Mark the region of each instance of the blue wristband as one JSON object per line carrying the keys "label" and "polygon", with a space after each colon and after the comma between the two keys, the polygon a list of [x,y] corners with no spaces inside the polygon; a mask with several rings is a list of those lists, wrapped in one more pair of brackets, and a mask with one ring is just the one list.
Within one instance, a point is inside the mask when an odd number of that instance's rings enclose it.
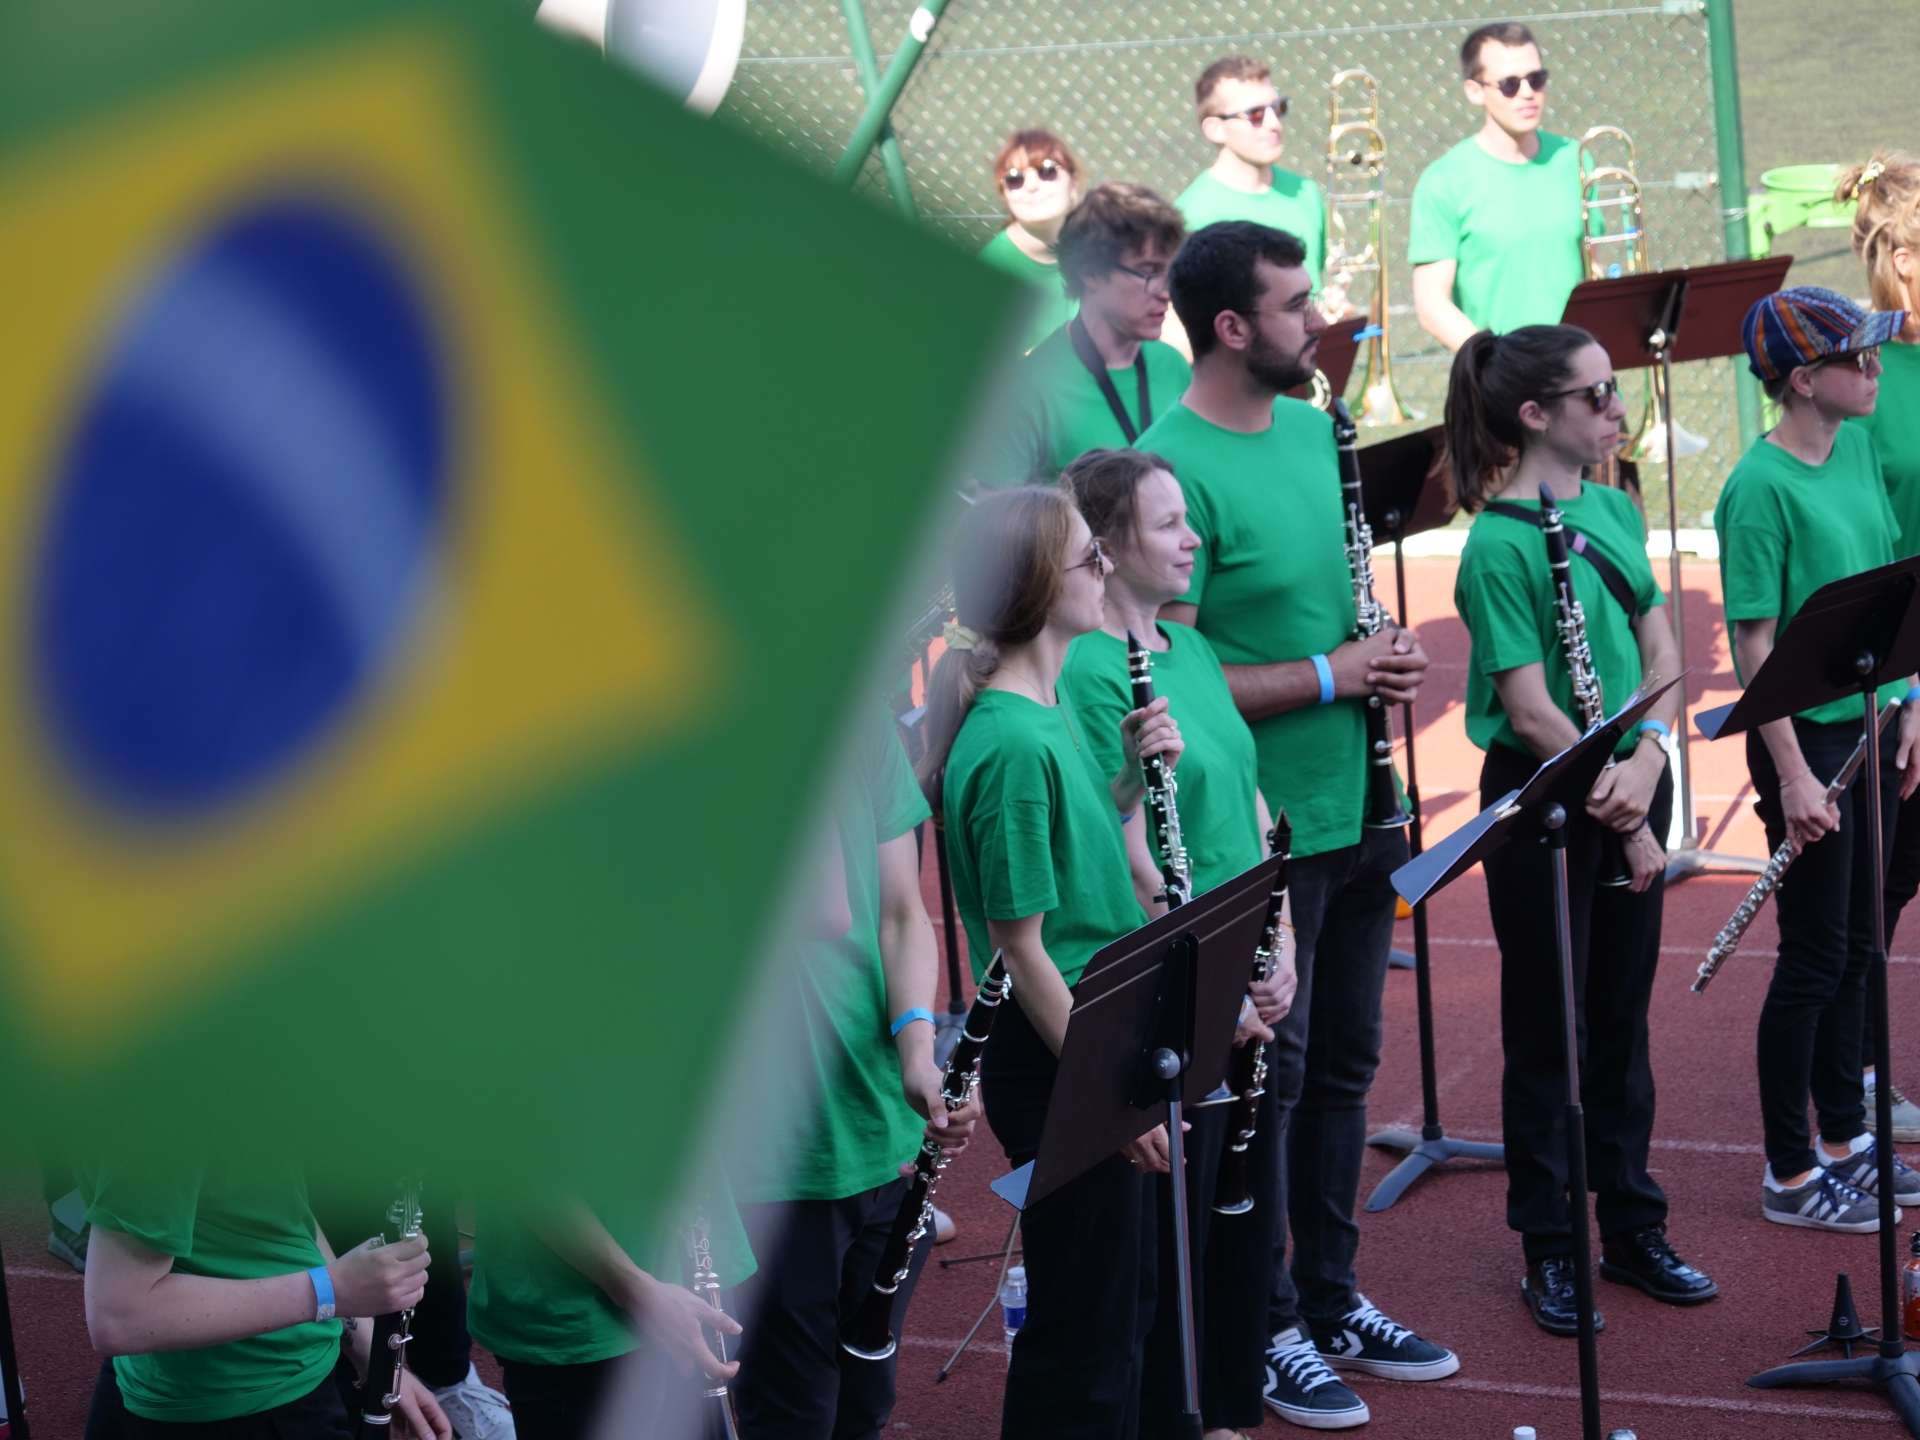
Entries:
{"label": "blue wristband", "polygon": [[323,1265],[311,1268],[306,1272],[315,1292],[316,1306],[315,1322],[326,1321],[335,1318],[335,1291],[327,1268]]}
{"label": "blue wristband", "polygon": [[1911,687],[1901,703],[1908,704],[1914,704],[1920,697],[1920,685],[1916,685]]}
{"label": "blue wristband", "polygon": [[1335,697],[1335,687],[1333,673],[1326,654],[1314,654],[1310,658],[1318,678],[1320,690],[1318,703],[1323,706],[1331,703]]}
{"label": "blue wristband", "polygon": [[916,1007],[906,1011],[894,1020],[890,1027],[890,1036],[897,1037],[909,1025],[917,1021],[924,1021],[930,1025],[936,1023],[933,1014],[924,1007]]}
{"label": "blue wristband", "polygon": [[1664,722],[1654,718],[1646,718],[1641,721],[1638,728],[1641,734],[1652,733],[1658,735],[1663,742],[1671,737],[1670,727]]}

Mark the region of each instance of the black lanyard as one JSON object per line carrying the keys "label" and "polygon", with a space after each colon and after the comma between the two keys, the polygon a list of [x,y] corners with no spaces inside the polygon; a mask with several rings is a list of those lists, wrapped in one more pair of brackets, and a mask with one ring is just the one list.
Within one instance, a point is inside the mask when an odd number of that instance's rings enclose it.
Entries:
{"label": "black lanyard", "polygon": [[1136,377],[1140,428],[1136,429],[1114,385],[1104,359],[1086,331],[1080,317],[1076,315],[1069,323],[1069,336],[1077,357],[1096,381],[1128,444],[1132,445],[1141,431],[1153,423],[1144,345],[1137,353],[1134,368]]}

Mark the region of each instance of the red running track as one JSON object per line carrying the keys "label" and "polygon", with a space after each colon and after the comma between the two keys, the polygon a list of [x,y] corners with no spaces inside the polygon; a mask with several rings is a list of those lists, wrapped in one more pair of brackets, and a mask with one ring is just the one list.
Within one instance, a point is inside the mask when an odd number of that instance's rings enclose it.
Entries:
{"label": "red running track", "polygon": [[[1866,1324],[1877,1323],[1876,1238],[1782,1229],[1759,1219],[1760,1147],[1751,1037],[1775,935],[1770,906],[1705,997],[1687,991],[1706,944],[1745,890],[1745,878],[1707,876],[1669,892],[1663,965],[1651,1012],[1654,1067],[1661,1094],[1653,1165],[1672,1202],[1671,1234],[1681,1251],[1720,1280],[1721,1299],[1682,1311],[1602,1281],[1598,1296],[1609,1326],[1598,1342],[1606,1426],[1698,1440],[1805,1440],[1861,1424],[1870,1435],[1899,1433],[1882,1401],[1858,1389],[1755,1392],[1742,1383],[1749,1373],[1785,1359],[1826,1316],[1836,1271],[1849,1271]],[[1504,1180],[1498,1168],[1457,1163],[1424,1179],[1391,1211],[1361,1217],[1360,1285],[1385,1311],[1460,1352],[1462,1371],[1449,1381],[1416,1386],[1357,1379],[1375,1417],[1365,1433],[1387,1440],[1504,1440],[1515,1425],[1533,1425],[1542,1440],[1578,1435],[1575,1345],[1538,1332],[1519,1301],[1520,1247],[1503,1223]],[[1440,1101],[1449,1134],[1490,1140],[1499,1137],[1497,969],[1477,874],[1437,900],[1431,913]],[[996,1434],[1003,1365],[996,1314],[952,1378],[935,1386],[936,1368],[991,1295],[993,1265],[928,1270],[903,1345],[894,1433],[930,1440],[971,1440]],[[79,1279],[44,1255],[44,1224],[28,1204],[12,1205],[0,1229],[35,1433],[56,1440],[79,1435],[95,1364],[84,1333]],[[1471,811],[1479,761],[1460,728],[1467,639],[1451,608],[1452,561],[1410,561],[1411,616],[1434,662],[1416,739],[1429,836],[1443,835]],[[1696,808],[1715,851],[1753,855],[1763,848],[1737,742],[1694,743]],[[1372,1101],[1375,1126],[1418,1125],[1420,1108],[1412,975],[1394,971],[1386,989],[1386,1052]],[[987,1136],[949,1170],[941,1195],[962,1236],[938,1255],[1000,1249],[1009,1213],[985,1188],[1005,1165]],[[1691,708],[1732,697],[1713,566],[1686,568]],[[1920,931],[1909,925],[1891,965],[1897,1075],[1920,1082],[1911,1060],[1920,1050]],[[1364,1197],[1397,1157],[1373,1151],[1361,1186]],[[1262,1436],[1300,1433],[1272,1418]],[[938,902],[928,863],[928,900]]]}

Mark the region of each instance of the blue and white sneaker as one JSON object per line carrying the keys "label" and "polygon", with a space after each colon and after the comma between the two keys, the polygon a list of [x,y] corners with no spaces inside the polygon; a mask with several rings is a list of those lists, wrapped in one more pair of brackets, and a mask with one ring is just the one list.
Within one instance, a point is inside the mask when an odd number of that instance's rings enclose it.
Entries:
{"label": "blue and white sneaker", "polygon": [[1392,1321],[1361,1295],[1356,1295],[1357,1305],[1331,1326],[1309,1326],[1314,1347],[1331,1367],[1402,1381],[1430,1381],[1452,1376],[1460,1367],[1455,1353],[1421,1338],[1408,1328]]}
{"label": "blue and white sneaker", "polygon": [[1774,1183],[1770,1169],[1762,1191],[1762,1215],[1765,1220],[1784,1225],[1859,1233],[1878,1232],[1880,1222],[1877,1202],[1828,1168],[1818,1167],[1808,1180],[1788,1190]]}
{"label": "blue and white sneaker", "polygon": [[[1852,1153],[1843,1159],[1831,1160],[1821,1153],[1819,1157],[1825,1169],[1871,1198],[1877,1198],[1879,1181],[1877,1145],[1872,1133],[1863,1133],[1852,1141]],[[1897,1205],[1920,1205],[1920,1175],[1895,1154],[1893,1160],[1894,1199]]]}
{"label": "blue and white sneaker", "polygon": [[1370,1421],[1369,1407],[1330,1370],[1301,1326],[1294,1326],[1275,1334],[1266,1356],[1265,1404],[1287,1422],[1307,1429],[1332,1430],[1358,1427]]}

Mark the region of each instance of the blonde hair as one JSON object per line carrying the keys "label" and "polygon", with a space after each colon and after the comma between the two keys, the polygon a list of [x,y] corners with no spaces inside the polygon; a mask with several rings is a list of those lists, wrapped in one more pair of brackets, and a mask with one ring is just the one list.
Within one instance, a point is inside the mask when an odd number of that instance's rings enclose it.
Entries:
{"label": "blonde hair", "polygon": [[1871,299],[1876,310],[1915,310],[1915,299],[1896,271],[1893,252],[1904,247],[1914,252],[1916,262],[1920,262],[1920,161],[1900,153],[1876,151],[1868,163],[1850,166],[1839,175],[1834,198],[1837,202],[1857,204],[1851,233],[1853,249],[1867,267]]}

